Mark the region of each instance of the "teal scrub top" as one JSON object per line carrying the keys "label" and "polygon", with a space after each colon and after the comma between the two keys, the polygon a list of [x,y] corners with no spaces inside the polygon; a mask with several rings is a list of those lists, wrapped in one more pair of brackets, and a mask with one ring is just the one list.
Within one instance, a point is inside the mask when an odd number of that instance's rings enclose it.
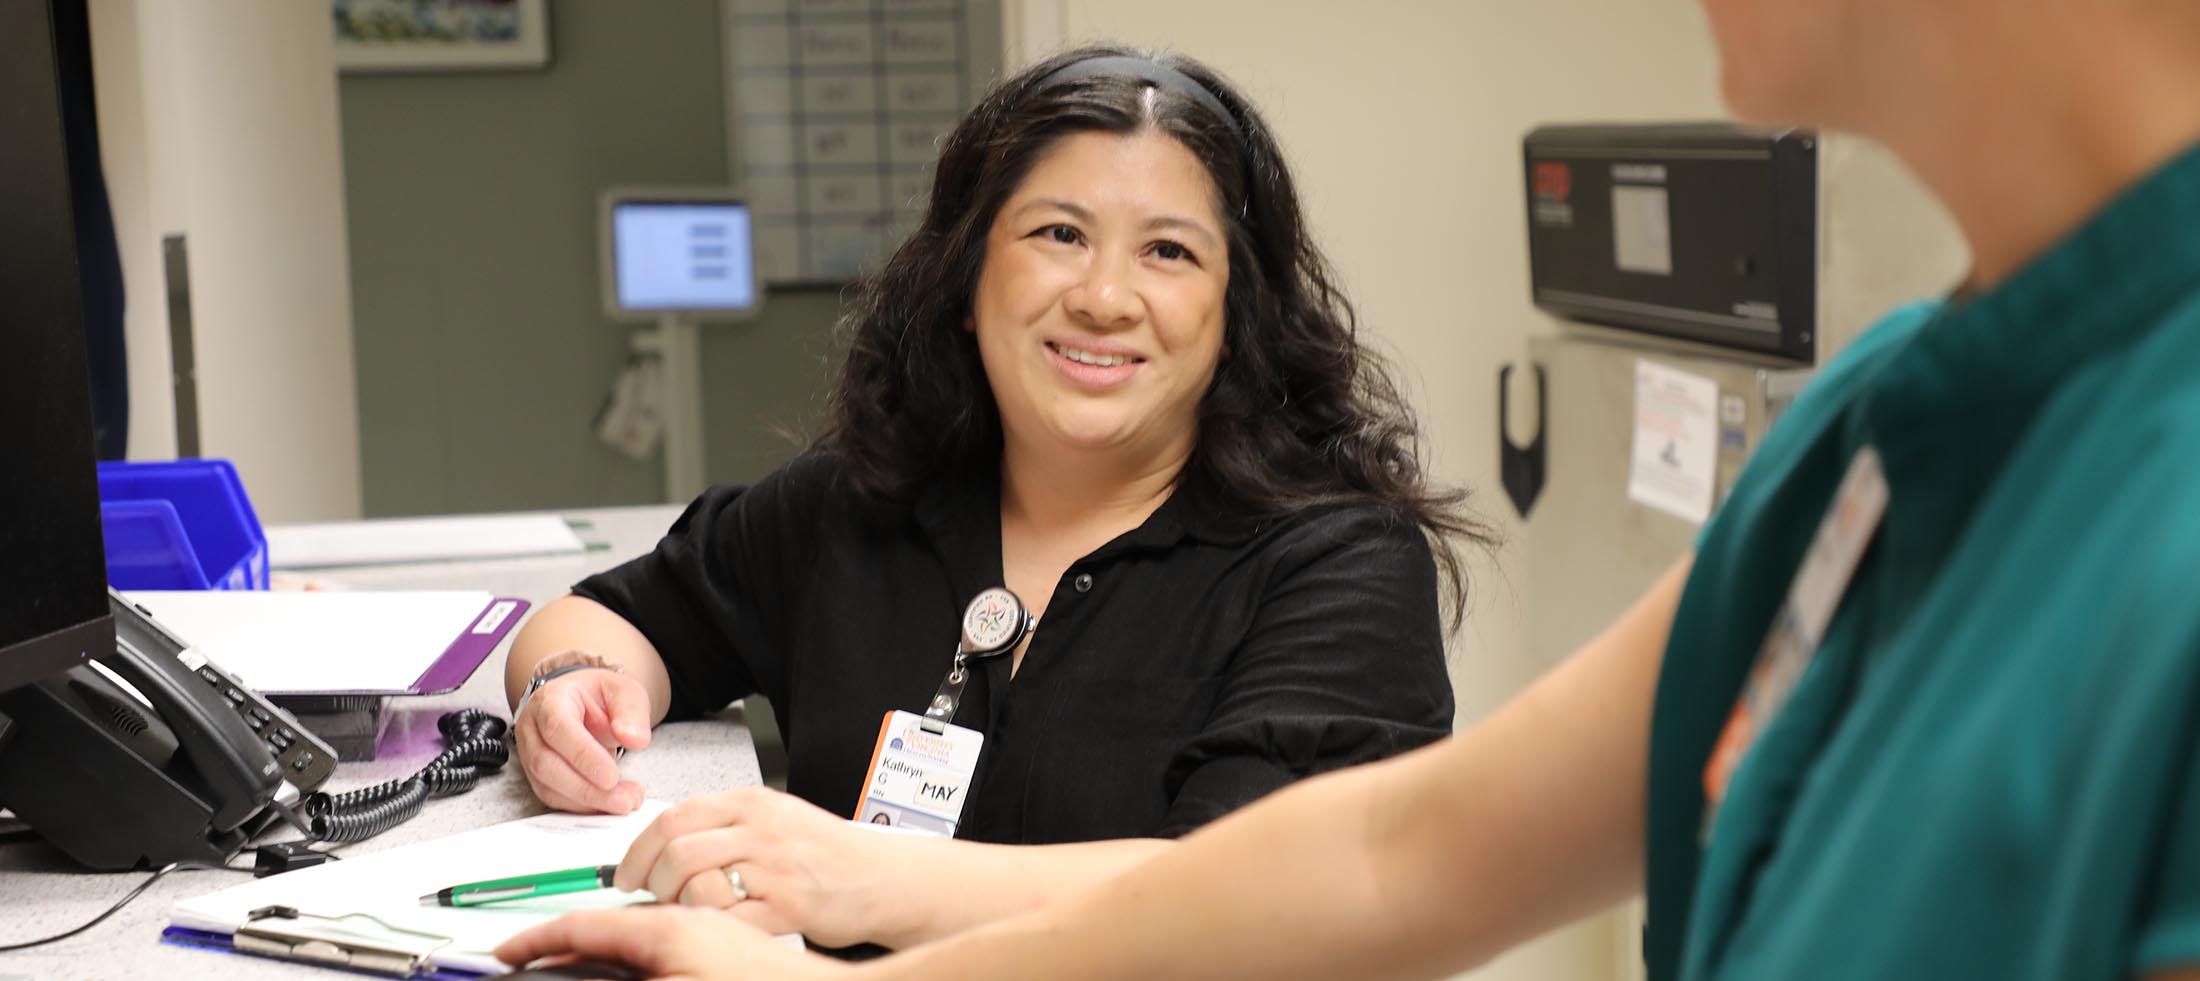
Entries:
{"label": "teal scrub top", "polygon": [[[1972,298],[1901,310],[1860,338],[1780,420],[1705,531],[1670,636],[1657,693],[1650,754],[1646,953],[1652,979],[2116,979],[2171,966],[2200,966],[2200,339],[2200,147],[2128,189],[2081,228],[2001,285]],[[1882,454],[1891,500],[1877,536],[1793,695],[1743,759],[1706,835],[1702,778],[1705,763],[1800,560],[1853,454],[1868,443]]]}

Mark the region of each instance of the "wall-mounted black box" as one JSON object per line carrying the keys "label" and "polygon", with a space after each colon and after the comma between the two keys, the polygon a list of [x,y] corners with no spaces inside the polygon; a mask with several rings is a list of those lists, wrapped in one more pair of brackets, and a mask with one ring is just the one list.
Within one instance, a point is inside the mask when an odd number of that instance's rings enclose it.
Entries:
{"label": "wall-mounted black box", "polygon": [[1719,123],[1555,126],[1538,127],[1523,140],[1532,292],[1537,306],[1560,317],[1695,341],[1807,364],[1815,361],[1817,250],[1817,137],[1807,130],[1751,128]]}

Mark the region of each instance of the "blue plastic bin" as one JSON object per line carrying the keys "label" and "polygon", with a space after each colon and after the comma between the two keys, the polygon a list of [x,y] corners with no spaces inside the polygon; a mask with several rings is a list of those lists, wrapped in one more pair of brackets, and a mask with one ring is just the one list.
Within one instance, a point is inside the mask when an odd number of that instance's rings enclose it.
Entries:
{"label": "blue plastic bin", "polygon": [[267,589],[268,553],[263,531],[232,463],[217,458],[152,462],[102,462],[98,469],[109,583],[126,590],[227,589]]}

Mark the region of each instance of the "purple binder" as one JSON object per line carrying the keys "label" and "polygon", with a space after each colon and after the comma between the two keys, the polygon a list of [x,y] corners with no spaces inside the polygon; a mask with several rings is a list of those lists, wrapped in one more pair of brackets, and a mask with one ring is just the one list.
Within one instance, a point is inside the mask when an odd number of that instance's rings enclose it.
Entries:
{"label": "purple binder", "polygon": [[456,639],[440,658],[434,662],[405,690],[391,694],[431,695],[445,693],[456,689],[466,681],[529,610],[531,604],[523,599],[499,597],[493,599],[473,621],[473,625]]}

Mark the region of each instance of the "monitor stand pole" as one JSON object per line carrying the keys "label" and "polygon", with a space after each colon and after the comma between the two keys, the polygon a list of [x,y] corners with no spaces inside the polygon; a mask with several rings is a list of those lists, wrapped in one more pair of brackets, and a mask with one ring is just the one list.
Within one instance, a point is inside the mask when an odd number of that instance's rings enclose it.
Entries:
{"label": "monitor stand pole", "polygon": [[702,380],[697,323],[674,315],[659,319],[652,346],[660,361],[664,390],[663,406],[664,412],[663,445],[666,495],[669,502],[686,504],[705,489]]}

